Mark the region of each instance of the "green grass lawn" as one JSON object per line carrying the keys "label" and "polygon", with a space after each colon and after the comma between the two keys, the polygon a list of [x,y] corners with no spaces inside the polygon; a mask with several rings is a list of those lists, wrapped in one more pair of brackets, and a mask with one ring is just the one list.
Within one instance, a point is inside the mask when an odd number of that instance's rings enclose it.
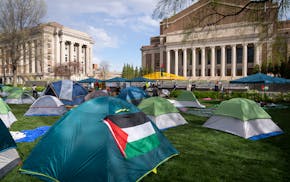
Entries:
{"label": "green grass lawn", "polygon": [[[164,133],[180,153],[178,156],[172,158],[157,168],[157,174],[151,173],[141,180],[145,182],[156,181],[214,181],[256,181],[267,181],[271,182],[276,181],[290,181],[290,134],[290,109],[266,110],[271,115],[273,120],[280,126],[285,133],[282,135],[256,141],[247,140],[237,136],[201,127],[208,118],[186,114],[182,114],[189,123],[189,124],[166,130]],[[27,105],[11,105],[13,113],[17,116],[18,121],[12,125],[11,130],[15,130],[32,129],[41,126],[52,125],[59,117],[24,117],[23,115],[29,106]],[[39,179],[18,173],[18,167],[5,176],[1,181],[6,182],[35,182]],[[17,143],[18,150],[23,160],[27,157],[37,141],[29,143]],[[205,104],[209,106],[210,102]]]}

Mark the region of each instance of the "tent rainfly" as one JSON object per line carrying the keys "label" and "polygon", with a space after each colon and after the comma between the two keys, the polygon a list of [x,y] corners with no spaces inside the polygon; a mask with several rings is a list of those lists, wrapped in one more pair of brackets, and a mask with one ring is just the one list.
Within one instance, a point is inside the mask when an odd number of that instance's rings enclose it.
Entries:
{"label": "tent rainfly", "polygon": [[103,96],[109,96],[107,90],[93,90],[93,91],[86,95],[85,97],[85,101],[98,97]]}
{"label": "tent rainfly", "polygon": [[187,121],[183,118],[179,112],[169,101],[164,98],[158,97],[152,97],[142,100],[142,101],[138,106],[139,109],[143,112],[156,124],[159,129],[165,129],[178,126],[180,125],[187,124]]}
{"label": "tent rainfly", "polygon": [[1,97],[0,100],[0,118],[6,126],[8,128],[16,121],[17,121],[16,117],[15,117],[10,108],[2,99]]}
{"label": "tent rainfly", "polygon": [[242,98],[235,98],[225,101],[223,101],[214,112],[214,115],[209,118],[203,125],[205,127],[214,129],[230,133],[248,139],[253,140],[257,140],[268,137],[278,135],[284,132],[271,120],[271,116],[265,111],[255,102],[251,100]]}
{"label": "tent rainfly", "polygon": [[133,103],[131,104],[137,105],[143,100],[141,99],[147,98],[150,96],[143,90],[137,87],[130,86],[132,87],[127,87],[121,90],[120,95],[119,93],[118,98],[125,100],[128,102]]}
{"label": "tent rainfly", "polygon": [[18,165],[21,160],[18,153],[16,149],[16,144],[11,135],[9,131],[2,121],[0,120],[0,164],[0,179],[4,176],[10,171]]}
{"label": "tent rainfly", "polygon": [[178,108],[185,107],[190,107],[201,108],[205,108],[205,106],[201,104],[200,103],[193,93],[194,92],[183,90],[182,90],[180,94],[177,96],[176,100],[169,100],[174,106]]}
{"label": "tent rainfly", "polygon": [[50,95],[54,96],[58,98],[66,105],[74,106],[72,105],[78,105],[84,102],[85,101],[84,98],[88,93],[88,92],[80,83],[69,80],[62,80],[54,82],[53,82],[49,84],[44,92],[44,95]]}
{"label": "tent rainfly", "polygon": [[23,115],[27,116],[56,116],[63,115],[67,110],[64,104],[56,97],[49,95],[46,95],[39,97],[30,107],[28,111]]}
{"label": "tent rainfly", "polygon": [[37,144],[28,157],[20,170],[23,173],[33,175],[43,180],[50,181],[74,182],[81,181],[91,182],[100,181],[115,181],[122,182],[135,181],[139,180],[152,171],[158,166],[173,156],[178,155],[177,151],[155,125],[136,107],[132,104],[120,99],[112,97],[98,97],[85,102],[72,110],[65,115],[52,126],[41,140]]}

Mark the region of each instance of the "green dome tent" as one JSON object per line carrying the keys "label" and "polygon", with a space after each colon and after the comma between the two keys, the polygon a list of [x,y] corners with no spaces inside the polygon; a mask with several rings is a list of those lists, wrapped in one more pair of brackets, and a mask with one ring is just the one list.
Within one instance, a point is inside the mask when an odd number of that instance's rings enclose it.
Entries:
{"label": "green dome tent", "polygon": [[36,99],[21,89],[13,89],[10,93],[5,100],[6,103],[11,104],[32,104],[35,100]]}
{"label": "green dome tent", "polygon": [[21,160],[18,153],[16,149],[16,144],[4,123],[0,120],[0,164],[0,179],[4,176],[15,167],[18,165]]}
{"label": "green dome tent", "polygon": [[35,175],[41,179],[48,181],[60,181],[65,182],[84,181],[89,182],[102,181],[115,181],[122,182],[135,181],[140,179],[153,170],[162,163],[178,153],[176,150],[152,122],[137,108],[133,105],[123,100],[112,97],[99,97],[88,101],[71,110],[53,125],[34,148],[24,163],[21,172],[28,174]]}
{"label": "green dome tent", "polygon": [[283,133],[283,131],[271,120],[271,116],[266,112],[255,102],[251,100],[242,98],[236,98],[225,101],[224,100],[214,112],[214,115],[209,118],[203,125],[205,127],[223,131],[248,139],[253,140],[257,140],[268,137],[276,135]]}
{"label": "green dome tent", "polygon": [[15,122],[16,121],[17,121],[16,117],[15,117],[10,108],[2,99],[1,97],[0,100],[0,117],[3,122],[6,126],[8,129],[11,125],[11,124]]}
{"label": "green dome tent", "polygon": [[190,107],[201,108],[205,108],[205,106],[201,104],[200,103],[193,93],[194,92],[183,90],[182,90],[180,94],[177,96],[176,100],[169,100],[174,106],[178,108],[183,107]]}
{"label": "green dome tent", "polygon": [[165,98],[157,97],[153,97],[145,99],[138,105],[138,108],[142,111],[156,124],[159,129],[165,129],[185,124],[187,124],[186,120],[182,117],[178,110],[167,100]]}

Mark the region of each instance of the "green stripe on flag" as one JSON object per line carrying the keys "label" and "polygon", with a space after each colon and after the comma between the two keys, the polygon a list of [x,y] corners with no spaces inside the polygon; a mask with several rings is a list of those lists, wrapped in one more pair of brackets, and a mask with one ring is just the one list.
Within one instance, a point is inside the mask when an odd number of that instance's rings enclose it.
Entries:
{"label": "green stripe on flag", "polygon": [[159,146],[160,143],[157,135],[155,134],[154,134],[139,140],[133,142],[127,143],[125,151],[126,155],[126,158],[131,158],[136,156],[141,155],[150,151]]}

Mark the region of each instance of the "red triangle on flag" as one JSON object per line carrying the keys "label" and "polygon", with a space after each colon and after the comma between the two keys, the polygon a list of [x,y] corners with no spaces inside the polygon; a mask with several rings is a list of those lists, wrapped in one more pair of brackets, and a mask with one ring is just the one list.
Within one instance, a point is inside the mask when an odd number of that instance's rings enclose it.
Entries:
{"label": "red triangle on flag", "polygon": [[114,138],[116,143],[117,143],[117,145],[124,157],[126,157],[125,150],[127,142],[128,136],[129,135],[125,132],[119,127],[110,120],[111,119],[106,118],[104,121],[108,126],[111,131],[112,134]]}

